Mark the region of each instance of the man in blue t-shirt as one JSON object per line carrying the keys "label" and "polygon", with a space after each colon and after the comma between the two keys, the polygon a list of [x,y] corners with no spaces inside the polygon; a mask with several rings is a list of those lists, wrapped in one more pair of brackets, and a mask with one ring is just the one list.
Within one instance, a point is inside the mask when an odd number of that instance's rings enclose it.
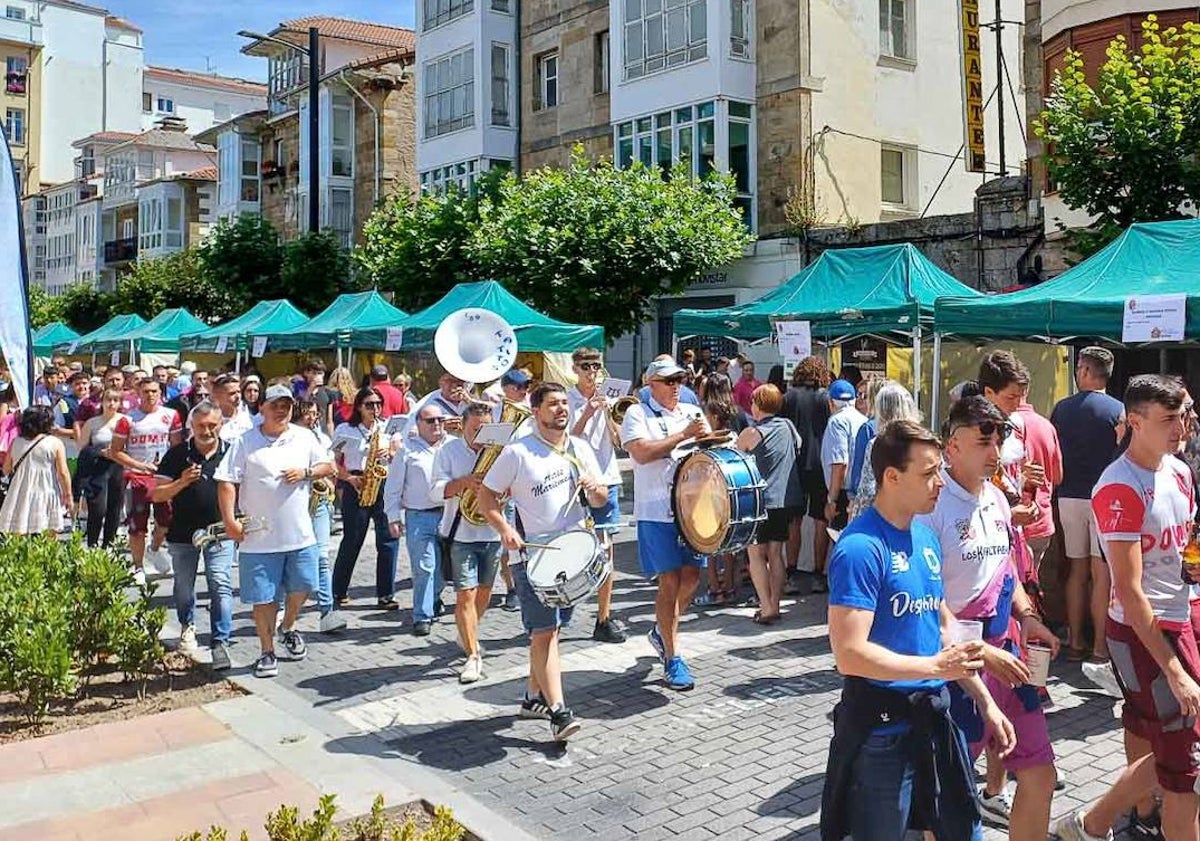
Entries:
{"label": "man in blue t-shirt", "polygon": [[[1108,569],[1101,557],[1091,506],[1092,492],[1105,468],[1114,460],[1124,434],[1125,412],[1121,402],[1104,392],[1113,370],[1114,358],[1111,352],[1101,347],[1086,347],[1078,352],[1075,372],[1076,394],[1058,402],[1049,417],[1058,434],[1062,455],[1063,478],[1056,495],[1065,553],[1069,564],[1069,575],[1065,589],[1069,635],[1067,660],[1081,660],[1090,654],[1093,664],[1101,664],[1108,660],[1104,630],[1110,590]],[[1095,632],[1090,653],[1085,646],[1085,629],[1089,611]],[[1088,594],[1089,578],[1092,582],[1090,604]]]}
{"label": "man in blue t-shirt", "polygon": [[[939,825],[913,827],[932,830],[939,841],[968,838],[948,828],[960,825],[974,840],[982,837],[964,736],[949,717],[946,681],[957,680],[979,707],[989,740],[1003,756],[1016,744],[1012,727],[988,694],[976,672],[983,667],[981,639],[942,646],[943,632],[952,633],[955,620],[944,605],[939,538],[927,527],[912,522],[915,515],[932,512],[943,484],[940,441],[929,431],[911,421],[894,421],[875,440],[870,465],[879,487],[875,503],[842,531],[829,562],[829,634],[837,668],[847,678],[830,752],[824,803],[839,806],[821,817],[824,838],[903,839],[911,817],[941,814]],[[932,763],[938,780],[916,779],[930,768],[918,755],[929,750],[953,761]],[[871,809],[849,808],[849,793],[872,805]],[[916,802],[922,791],[939,802]]]}

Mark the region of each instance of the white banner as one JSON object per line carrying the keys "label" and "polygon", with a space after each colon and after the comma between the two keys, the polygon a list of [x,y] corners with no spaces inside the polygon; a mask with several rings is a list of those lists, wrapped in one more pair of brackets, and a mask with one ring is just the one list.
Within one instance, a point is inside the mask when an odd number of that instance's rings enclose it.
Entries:
{"label": "white banner", "polygon": [[226,352],[228,345],[228,336],[222,335],[217,338],[216,346],[214,352],[218,354],[223,354]]}
{"label": "white banner", "polygon": [[774,324],[781,355],[784,360],[794,360],[798,361],[812,355],[811,326],[810,321],[779,321]]}
{"label": "white banner", "polygon": [[389,327],[386,332],[385,347],[385,352],[392,352],[399,351],[402,345],[403,327]]}
{"label": "white banner", "polygon": [[265,354],[267,346],[268,338],[267,336],[253,336],[252,355],[255,358],[261,358]]}
{"label": "white banner", "polygon": [[26,290],[27,270],[21,225],[22,213],[12,156],[3,132],[0,132],[0,299],[6,302],[0,309],[0,343],[18,403],[22,407],[31,405],[33,380],[33,351]]}
{"label": "white banner", "polygon": [[121,353],[120,350],[113,350],[110,355],[110,366],[119,366],[120,364]]}
{"label": "white banner", "polygon": [[1122,329],[1122,342],[1183,341],[1185,337],[1186,313],[1186,295],[1151,295],[1126,298]]}

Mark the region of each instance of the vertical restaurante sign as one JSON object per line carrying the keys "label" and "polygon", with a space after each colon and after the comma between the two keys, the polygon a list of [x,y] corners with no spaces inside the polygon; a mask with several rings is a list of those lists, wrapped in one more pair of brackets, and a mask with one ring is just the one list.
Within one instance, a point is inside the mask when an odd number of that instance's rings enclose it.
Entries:
{"label": "vertical restaurante sign", "polygon": [[965,158],[967,170],[971,172],[985,172],[984,104],[981,55],[980,50],[979,0],[960,0],[961,40],[962,47],[964,92]]}

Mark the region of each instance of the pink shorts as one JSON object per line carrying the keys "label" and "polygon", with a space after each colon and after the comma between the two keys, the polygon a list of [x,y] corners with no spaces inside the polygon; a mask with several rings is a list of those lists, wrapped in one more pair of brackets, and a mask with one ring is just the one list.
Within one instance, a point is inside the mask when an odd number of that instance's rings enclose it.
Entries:
{"label": "pink shorts", "polygon": [[[1048,731],[1048,724],[1044,710],[1040,706],[1029,712],[1011,687],[987,673],[982,673],[983,682],[1002,713],[1011,721],[1016,735],[1016,745],[1012,752],[1001,761],[1007,772],[1014,772],[1038,766],[1053,765],[1055,757]],[[985,746],[984,741],[970,744],[972,759],[978,758]]]}

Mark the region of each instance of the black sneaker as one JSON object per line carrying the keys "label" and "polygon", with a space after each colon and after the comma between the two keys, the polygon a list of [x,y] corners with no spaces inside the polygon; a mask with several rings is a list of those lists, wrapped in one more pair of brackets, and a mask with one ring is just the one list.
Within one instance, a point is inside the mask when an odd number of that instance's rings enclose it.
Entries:
{"label": "black sneaker", "polygon": [[302,637],[299,632],[293,629],[288,631],[283,631],[281,635],[281,640],[291,660],[301,660],[305,658],[307,653],[307,647]]}
{"label": "black sneaker", "polygon": [[431,631],[431,622],[423,620],[414,623],[412,631],[413,636],[422,637],[426,637],[430,635]]}
{"label": "black sneaker", "polygon": [[502,609],[507,612],[514,612],[520,610],[520,603],[519,598],[515,591],[510,591],[505,594],[503,601]]}
{"label": "black sneaker", "polygon": [[263,678],[274,677],[278,675],[278,668],[277,659],[274,652],[264,652],[256,662],[254,668],[254,673],[256,677]]}
{"label": "black sneaker", "polygon": [[1134,808],[1130,813],[1129,834],[1136,839],[1150,839],[1154,841],[1161,841],[1164,837],[1161,826],[1161,816],[1157,809],[1147,816],[1140,816]]}
{"label": "black sneaker", "polygon": [[578,733],[581,728],[581,724],[575,717],[572,711],[564,706],[556,711],[551,711],[549,715],[551,733],[554,740],[558,742],[565,742],[570,738]]}
{"label": "black sneaker", "polygon": [[817,594],[828,593],[828,586],[827,577],[823,574],[816,574],[814,578],[812,586],[812,593]]}
{"label": "black sneaker", "polygon": [[790,570],[787,575],[784,591],[784,594],[790,596],[799,595],[801,591],[801,573],[796,570]]}
{"label": "black sneaker", "polygon": [[626,641],[627,635],[620,622],[610,617],[609,619],[603,622],[597,621],[593,633],[593,640],[608,643],[622,643]]}
{"label": "black sneaker", "polygon": [[231,662],[228,653],[226,644],[218,642],[211,647],[211,668],[216,671],[228,670],[231,666]]}
{"label": "black sneaker", "polygon": [[543,695],[539,691],[538,695],[533,698],[526,697],[522,702],[519,713],[519,717],[525,719],[534,719],[551,720],[551,710]]}

